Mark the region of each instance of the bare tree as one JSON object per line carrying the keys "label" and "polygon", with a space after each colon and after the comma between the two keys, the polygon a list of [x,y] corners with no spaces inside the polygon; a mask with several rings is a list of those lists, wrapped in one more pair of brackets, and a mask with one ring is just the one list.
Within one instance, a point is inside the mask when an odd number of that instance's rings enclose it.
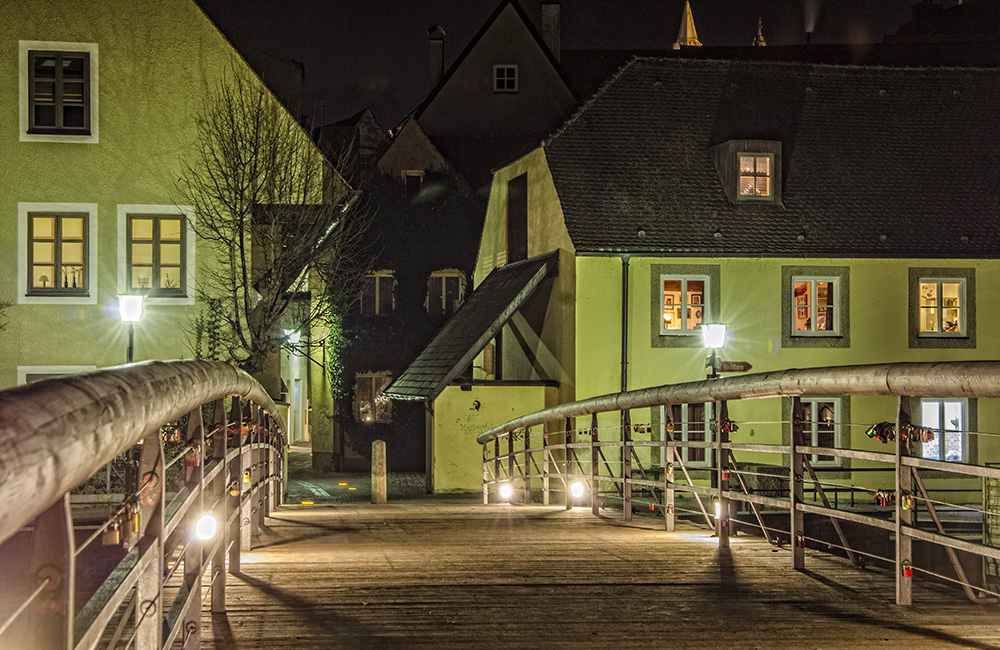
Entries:
{"label": "bare tree", "polygon": [[[360,294],[360,280],[366,270],[362,238],[371,218],[358,206],[358,194],[321,153],[301,127],[253,73],[240,66],[231,66],[215,89],[209,93],[198,123],[197,154],[185,163],[180,189],[195,212],[194,230],[211,251],[212,260],[199,266],[198,296],[207,309],[195,327],[197,354],[234,363],[251,373],[261,373],[269,355],[290,341],[280,333],[285,328],[306,331],[348,308],[351,298]],[[207,337],[208,355],[200,348]]]}

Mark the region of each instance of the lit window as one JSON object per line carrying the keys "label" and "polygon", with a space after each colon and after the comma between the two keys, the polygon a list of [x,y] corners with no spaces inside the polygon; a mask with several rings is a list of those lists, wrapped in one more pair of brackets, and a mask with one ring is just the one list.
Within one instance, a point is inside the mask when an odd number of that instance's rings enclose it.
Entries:
{"label": "lit window", "polygon": [[792,329],[792,336],[814,336],[835,335],[839,333],[839,284],[837,278],[792,277],[793,300]]}
{"label": "lit window", "polygon": [[772,178],[773,154],[741,154],[738,156],[739,162],[739,195],[741,199],[756,198],[772,198]]}
{"label": "lit window", "polygon": [[966,399],[941,399],[925,398],[920,401],[920,425],[934,430],[934,440],[922,443],[922,457],[928,459],[962,463],[966,457],[966,439],[968,403]]}
{"label": "lit window", "polygon": [[61,214],[29,213],[28,218],[28,257],[29,279],[27,295],[88,295],[88,214]]}
{"label": "lit window", "polygon": [[[676,404],[663,407],[665,412],[664,424],[665,430],[664,435],[666,440],[672,439],[676,441],[706,443],[713,441],[711,422],[712,414],[712,403],[693,403],[691,404]],[[712,449],[703,447],[681,447],[681,458],[687,466],[709,466],[713,465],[714,455]],[[673,426],[673,432],[668,430]]]}
{"label": "lit window", "polygon": [[127,260],[128,286],[131,291],[154,296],[176,296],[185,294],[185,269],[184,218],[179,215],[129,215],[127,224],[128,232]]}
{"label": "lit window", "polygon": [[709,320],[707,312],[709,302],[708,297],[709,281],[707,276],[661,276],[662,292],[661,315],[661,334],[697,334],[702,322]]}
{"label": "lit window", "polygon": [[393,293],[394,283],[394,276],[392,271],[378,271],[364,276],[362,280],[361,312],[364,316],[387,315],[392,313],[394,305]]}
{"label": "lit window", "polygon": [[61,52],[30,50],[28,54],[29,119],[28,132],[42,134],[90,134],[90,59],[88,52]]}
{"label": "lit window", "polygon": [[493,65],[493,89],[494,93],[514,93],[518,92],[518,65],[504,64],[506,65]]}
{"label": "lit window", "polygon": [[384,390],[388,387],[392,380],[391,376],[387,373],[379,373],[375,374],[356,374],[355,397],[355,414],[357,422],[368,423],[391,423],[391,401],[383,395]]}
{"label": "lit window", "polygon": [[965,313],[966,312],[965,280],[961,278],[919,278],[919,336],[965,336]]}
{"label": "lit window", "polygon": [[[840,400],[827,398],[801,398],[804,441],[807,446],[833,448],[838,447],[840,432]],[[840,457],[828,455],[812,454],[809,461],[815,465],[840,465]]]}
{"label": "lit window", "polygon": [[428,313],[434,315],[449,315],[455,312],[464,300],[465,280],[465,274],[457,269],[435,271],[431,273],[428,284],[427,307]]}

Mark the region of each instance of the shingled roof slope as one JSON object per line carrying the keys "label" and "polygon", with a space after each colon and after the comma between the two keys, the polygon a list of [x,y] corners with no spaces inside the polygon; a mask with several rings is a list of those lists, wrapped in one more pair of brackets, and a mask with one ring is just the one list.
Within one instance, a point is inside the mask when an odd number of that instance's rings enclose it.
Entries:
{"label": "shingled roof slope", "polygon": [[[1000,70],[967,68],[901,68],[638,58],[619,71],[543,145],[572,240],[580,252],[666,252],[683,255],[879,257],[997,257],[1000,228]],[[733,206],[727,200],[709,148],[729,140],[776,140],[782,143],[783,209],[773,206]]]}

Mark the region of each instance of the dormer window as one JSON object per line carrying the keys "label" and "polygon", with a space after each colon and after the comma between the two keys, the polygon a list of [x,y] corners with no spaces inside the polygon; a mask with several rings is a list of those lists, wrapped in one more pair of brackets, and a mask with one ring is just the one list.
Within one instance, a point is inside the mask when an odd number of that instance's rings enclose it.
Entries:
{"label": "dormer window", "polygon": [[728,140],[711,148],[711,155],[723,190],[728,201],[735,207],[741,207],[749,209],[782,209],[782,145],[781,141],[763,140]]}
{"label": "dormer window", "polygon": [[760,198],[770,199],[772,195],[772,182],[773,154],[764,154],[749,153],[738,155],[739,163],[739,195],[741,200]]}

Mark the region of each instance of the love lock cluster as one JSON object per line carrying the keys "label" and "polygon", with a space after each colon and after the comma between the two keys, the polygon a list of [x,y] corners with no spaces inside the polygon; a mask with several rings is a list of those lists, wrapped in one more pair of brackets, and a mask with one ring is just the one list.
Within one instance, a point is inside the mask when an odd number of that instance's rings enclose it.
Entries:
{"label": "love lock cluster", "polygon": [[132,497],[123,502],[102,533],[102,545],[116,545],[123,542],[123,536],[126,541],[130,534],[138,534],[141,529],[142,512],[137,497]]}
{"label": "love lock cluster", "polygon": [[[924,442],[929,442],[934,440],[935,435],[933,429],[929,427],[921,427],[907,423],[902,425],[902,440],[909,443]],[[896,437],[896,429],[894,424],[886,421],[874,424],[870,428],[866,430],[866,435],[883,443],[895,441]]]}

